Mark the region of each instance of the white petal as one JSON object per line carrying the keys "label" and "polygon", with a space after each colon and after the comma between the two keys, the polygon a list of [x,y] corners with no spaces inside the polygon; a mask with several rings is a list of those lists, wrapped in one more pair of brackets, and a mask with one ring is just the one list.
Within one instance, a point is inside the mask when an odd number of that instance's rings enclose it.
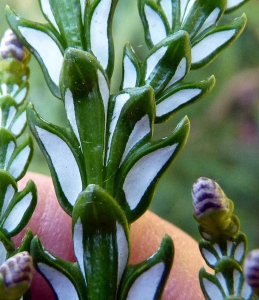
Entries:
{"label": "white petal", "polygon": [[48,19],[51,23],[56,29],[59,33],[59,29],[58,26],[56,22],[50,6],[49,0],[40,0],[43,13],[47,16]]}
{"label": "white petal", "polygon": [[203,248],[202,251],[202,253],[206,259],[210,264],[210,265],[215,266],[217,262],[217,259],[214,254],[213,254],[209,251],[207,249]]}
{"label": "white petal", "polygon": [[130,60],[128,56],[125,56],[123,62],[124,73],[123,84],[122,88],[124,89],[127,88],[134,87],[136,86],[137,78],[137,71],[134,65],[131,60]]}
{"label": "white petal", "polygon": [[241,244],[240,242],[235,250],[234,255],[235,261],[236,259],[239,263],[243,257],[245,253],[245,246],[244,242],[241,242]]}
{"label": "white petal", "polygon": [[13,106],[11,106],[8,113],[8,117],[7,118],[5,127],[8,128],[10,125],[17,111],[17,109]]}
{"label": "white petal", "polygon": [[68,89],[67,89],[65,93],[65,107],[67,115],[67,117],[74,133],[76,136],[80,144],[80,139],[77,125],[76,120],[74,104],[72,92]]}
{"label": "white petal", "polygon": [[[238,296],[239,294],[239,292],[240,282],[242,278],[241,274],[238,270],[234,269],[233,274],[233,284],[234,292],[234,296]],[[246,297],[245,299],[247,299]]]}
{"label": "white petal", "polygon": [[6,260],[6,258],[7,252],[2,242],[0,240],[0,267]]}
{"label": "white petal", "polygon": [[82,190],[82,185],[80,173],[77,163],[70,149],[64,141],[56,135],[49,132],[37,126],[35,126],[38,135],[52,162],[52,164],[56,172],[61,188],[71,205],[74,205],[77,198],[79,194]]}
{"label": "white petal", "polygon": [[121,94],[116,97],[116,101],[113,112],[112,119],[111,123],[110,124],[109,132],[110,134],[108,142],[107,158],[107,162],[108,161],[113,135],[116,128],[117,123],[121,112],[123,107],[128,100],[129,100],[130,96],[128,93],[124,93],[122,94]]}
{"label": "white petal", "polygon": [[18,29],[26,40],[38,53],[42,60],[45,65],[49,75],[53,82],[58,86],[59,84],[59,78],[63,62],[63,56],[60,49],[51,37],[45,33],[35,29],[26,27],[18,26]]}
{"label": "white petal", "polygon": [[211,300],[224,300],[224,298],[221,292],[217,286],[212,282],[205,278],[202,279],[202,280],[206,291],[208,295]]}
{"label": "white petal", "polygon": [[188,102],[196,96],[200,94],[203,91],[200,89],[184,89],[186,90],[181,90],[170,96],[161,102],[157,104],[156,109],[156,117],[160,117],[174,110],[181,105]]}
{"label": "white petal", "polygon": [[24,111],[24,113],[23,111],[15,121],[10,129],[13,134],[16,135],[20,134],[21,131],[24,127],[27,120],[26,117],[26,111]]}
{"label": "white petal", "polygon": [[175,145],[165,147],[157,150],[146,155],[136,162],[127,175],[124,182],[123,187],[125,194],[127,202],[131,210],[135,209],[147,189],[150,185],[157,174],[170,158],[174,152],[178,144],[173,144]]}
{"label": "white petal", "polygon": [[147,66],[145,80],[147,80],[150,75],[155,68],[156,66],[163,57],[165,54],[167,50],[168,46],[164,46],[160,48],[150,56],[147,60]]}
{"label": "white petal", "polygon": [[7,186],[6,192],[4,196],[3,204],[2,208],[1,215],[3,215],[8,207],[15,193],[15,190],[11,184]]}
{"label": "white petal", "polygon": [[27,89],[27,87],[22,88],[14,97],[14,101],[15,100],[17,104],[20,104],[24,99],[26,95]]}
{"label": "white petal", "polygon": [[79,300],[79,299],[78,295],[74,286],[68,278],[60,272],[51,267],[46,265],[47,264],[39,263],[37,265],[40,270],[52,285],[54,290],[57,295],[57,299],[62,300],[69,300],[67,299]]}
{"label": "white petal", "polygon": [[122,163],[127,155],[133,147],[147,135],[150,133],[151,129],[150,124],[150,120],[148,115],[145,115],[136,123],[130,135],[126,145],[125,150],[122,157],[121,162]]}
{"label": "white petal", "polygon": [[15,148],[15,143],[12,141],[10,141],[7,147],[6,153],[5,162],[4,170],[6,170],[7,166],[12,155]]}
{"label": "white petal", "polygon": [[30,192],[27,194],[15,205],[3,224],[3,228],[7,230],[9,232],[13,231],[19,224],[23,216],[29,207],[31,203],[32,199],[32,193]]}
{"label": "white petal", "polygon": [[219,8],[215,8],[208,17],[205,21],[200,29],[196,35],[198,35],[205,30],[216,23],[218,17],[220,13],[220,9]]}
{"label": "white petal", "polygon": [[152,300],[154,299],[157,288],[160,281],[165,268],[164,263],[160,263],[152,267],[148,270],[139,276],[133,284],[128,293],[126,300]]}
{"label": "white petal", "polygon": [[172,1],[170,0],[161,0],[160,4],[167,18],[168,22],[171,28],[172,26],[173,21],[172,18],[173,14],[172,11],[173,7],[172,6]]}
{"label": "white petal", "polygon": [[228,0],[227,3],[227,9],[229,9],[233,8],[237,6],[243,2],[245,1],[243,0]]}
{"label": "white petal", "polygon": [[87,284],[85,275],[84,266],[84,259],[83,240],[83,229],[82,224],[80,219],[79,217],[74,227],[73,240],[74,246],[74,250],[76,258],[80,268],[81,272],[83,275],[85,280],[85,284]]}
{"label": "white petal", "polygon": [[229,296],[229,293],[226,280],[221,272],[220,272],[216,274],[216,276],[226,296]]}
{"label": "white petal", "polygon": [[92,16],[90,28],[91,45],[91,49],[98,60],[104,69],[106,69],[108,65],[109,53],[108,29],[108,19],[111,6],[112,2],[111,0],[106,0],[100,2],[95,9]]}
{"label": "white petal", "polygon": [[167,86],[168,87],[175,83],[179,81],[184,77],[185,77],[185,76],[187,72],[187,61],[186,57],[183,57],[180,62],[179,65],[178,65],[174,75],[170,81]]}
{"label": "white petal", "polygon": [[145,5],[144,9],[146,17],[148,24],[150,36],[153,44],[155,45],[165,38],[166,38],[167,34],[166,33],[166,29],[162,20],[158,13],[149,6],[147,5]]}
{"label": "white petal", "polygon": [[125,268],[128,260],[128,254],[129,256],[128,249],[129,247],[124,230],[122,226],[117,222],[116,223],[116,229],[117,231],[116,238],[118,253],[118,273],[117,284],[118,286]]}
{"label": "white petal", "polygon": [[29,156],[32,150],[28,145],[26,147],[22,149],[14,159],[8,169],[9,173],[15,178],[18,178],[23,171],[26,164]]}
{"label": "white petal", "polygon": [[201,61],[218,49],[221,46],[227,42],[235,35],[236,31],[235,29],[230,29],[232,30],[228,30],[212,33],[214,34],[209,35],[202,40],[192,48],[192,63],[197,63]]}

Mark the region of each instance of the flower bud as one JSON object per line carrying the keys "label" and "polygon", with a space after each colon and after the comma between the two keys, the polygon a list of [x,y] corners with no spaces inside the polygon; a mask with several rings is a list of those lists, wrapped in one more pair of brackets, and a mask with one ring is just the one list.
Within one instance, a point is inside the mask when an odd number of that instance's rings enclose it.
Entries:
{"label": "flower bud", "polygon": [[255,293],[258,295],[259,295],[259,249],[257,249],[252,251],[251,251],[246,258],[244,264],[244,274],[246,282],[253,288]]}
{"label": "flower bud", "polygon": [[193,204],[195,213],[197,217],[198,217],[205,214],[210,211],[224,209],[228,209],[228,200],[223,191],[217,183],[209,178],[201,177],[193,184],[192,192]]}
{"label": "flower bud", "polygon": [[192,190],[192,194],[194,210],[194,217],[200,225],[200,232],[202,236],[206,239],[211,239],[212,237],[215,239],[229,238],[231,239],[235,237],[238,233],[239,229],[239,221],[237,217],[233,214],[234,206],[233,202],[227,198],[223,191],[218,184],[214,181],[204,177],[200,177],[194,184]]}
{"label": "flower bud", "polygon": [[21,297],[28,289],[30,285],[32,279],[33,271],[33,262],[31,257],[28,252],[24,251],[19,253],[8,259],[0,266],[0,275],[2,283],[4,287],[4,291],[0,291],[0,293],[6,295],[5,299],[16,299]]}
{"label": "flower bud", "polygon": [[0,48],[0,53],[2,58],[5,59],[10,58],[14,58],[20,61],[22,61],[24,57],[25,53],[24,47],[23,46],[17,38],[15,34],[13,33],[11,29],[7,29],[5,32],[1,41]]}

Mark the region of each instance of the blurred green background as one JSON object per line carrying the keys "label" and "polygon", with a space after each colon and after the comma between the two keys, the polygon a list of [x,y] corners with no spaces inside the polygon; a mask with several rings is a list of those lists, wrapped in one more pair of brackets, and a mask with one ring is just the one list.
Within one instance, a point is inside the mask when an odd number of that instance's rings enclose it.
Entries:
{"label": "blurred green background", "polygon": [[[259,16],[259,0],[252,0],[233,14],[225,17],[225,19],[233,18],[245,12],[248,18],[248,24],[243,34],[233,45],[222,53],[212,64],[201,70],[191,71],[186,80],[202,80],[214,74],[217,80],[216,86],[210,94],[177,114],[174,118],[165,124],[157,126],[155,137],[163,137],[170,133],[183,116],[187,114],[191,122],[191,133],[185,149],[160,181],[151,209],[159,215],[180,227],[198,239],[198,233],[197,226],[192,216],[191,187],[194,181],[202,175],[216,180],[224,190],[228,197],[235,201],[235,211],[241,221],[241,228],[247,235],[249,239],[249,249],[259,247]],[[122,48],[125,42],[129,40],[141,58],[148,52],[144,42],[143,31],[137,11],[137,0],[120,0],[115,20],[114,29],[116,51],[116,70],[113,80],[113,91],[117,89],[120,82]],[[36,108],[45,119],[56,124],[65,125],[64,110],[61,101],[54,98],[48,90],[40,69],[36,61],[33,58],[30,64],[31,72],[29,101],[33,102]],[[23,17],[34,21],[45,22],[41,14],[37,0],[0,0],[0,35],[8,26],[4,17],[4,5],[9,5]],[[30,168],[31,171],[49,174],[48,168],[43,157],[35,143],[35,153],[33,162]]]}

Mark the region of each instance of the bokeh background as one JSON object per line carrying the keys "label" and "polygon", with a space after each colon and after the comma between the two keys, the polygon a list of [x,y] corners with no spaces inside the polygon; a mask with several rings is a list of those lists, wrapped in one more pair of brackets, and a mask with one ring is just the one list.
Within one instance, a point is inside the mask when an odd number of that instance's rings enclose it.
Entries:
{"label": "bokeh background", "polygon": [[[174,118],[165,124],[156,126],[155,138],[163,137],[173,131],[176,125],[185,114],[189,116],[191,123],[191,132],[187,145],[181,154],[160,181],[151,209],[165,219],[177,225],[197,239],[198,235],[197,225],[192,216],[191,189],[193,183],[199,176],[204,176],[214,179],[221,185],[228,197],[235,201],[235,211],[241,221],[241,230],[247,234],[249,241],[249,249],[259,247],[259,4],[258,0],[252,0],[233,14],[223,17],[227,20],[245,12],[248,18],[248,24],[243,34],[233,45],[222,53],[212,64],[201,70],[191,71],[186,80],[202,80],[214,74],[217,80],[216,85],[211,93],[194,104],[176,114]],[[142,28],[137,9],[137,0],[120,0],[115,18],[114,31],[116,51],[116,71],[113,78],[113,91],[117,90],[120,81],[122,48],[126,41],[130,41],[138,54],[143,58],[147,52]],[[30,64],[31,72],[29,101],[33,102],[36,108],[43,117],[49,121],[59,125],[66,126],[63,106],[61,101],[53,97],[49,91],[37,62],[33,58]],[[14,9],[23,17],[34,21],[45,22],[41,14],[37,0],[0,0],[0,32],[1,36],[8,26],[4,17],[4,9],[7,4]],[[34,160],[30,167],[31,171],[49,174],[45,160],[35,142],[35,149]]]}

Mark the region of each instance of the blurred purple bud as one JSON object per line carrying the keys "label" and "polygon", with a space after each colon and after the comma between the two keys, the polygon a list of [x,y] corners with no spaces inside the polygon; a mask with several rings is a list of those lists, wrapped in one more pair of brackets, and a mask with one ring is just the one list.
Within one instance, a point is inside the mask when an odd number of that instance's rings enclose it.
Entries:
{"label": "blurred purple bud", "polygon": [[259,249],[258,249],[251,251],[246,258],[244,264],[244,274],[246,282],[254,289],[258,291],[259,291]]}
{"label": "blurred purple bud", "polygon": [[22,61],[25,55],[25,49],[18,39],[16,35],[13,33],[11,29],[7,29],[5,32],[1,41],[0,48],[0,54],[3,59],[12,58]]}
{"label": "blurred purple bud", "polygon": [[220,210],[228,208],[228,200],[226,196],[223,191],[217,183],[209,178],[201,177],[193,184],[192,191],[193,204],[195,213],[197,217],[204,215],[208,212]]}
{"label": "blurred purple bud", "polygon": [[32,279],[33,271],[33,263],[32,258],[29,254],[28,252],[24,251],[19,253],[8,259],[0,266],[0,273],[2,274],[3,280],[4,283],[7,288],[15,286],[17,286],[21,283],[28,282],[28,288],[30,284]]}

